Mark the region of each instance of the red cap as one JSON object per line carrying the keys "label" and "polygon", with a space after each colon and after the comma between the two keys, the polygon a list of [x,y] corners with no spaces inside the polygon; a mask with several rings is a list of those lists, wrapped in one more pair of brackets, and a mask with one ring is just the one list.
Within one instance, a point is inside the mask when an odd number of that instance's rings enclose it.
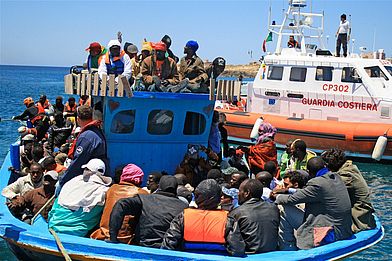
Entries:
{"label": "red cap", "polygon": [[94,42],[90,44],[89,47],[88,47],[84,50],[89,51],[91,49],[101,49],[101,45],[97,42]]}
{"label": "red cap", "polygon": [[160,41],[161,42],[155,43],[152,45],[153,49],[162,51],[166,51],[167,49],[166,44],[164,42]]}

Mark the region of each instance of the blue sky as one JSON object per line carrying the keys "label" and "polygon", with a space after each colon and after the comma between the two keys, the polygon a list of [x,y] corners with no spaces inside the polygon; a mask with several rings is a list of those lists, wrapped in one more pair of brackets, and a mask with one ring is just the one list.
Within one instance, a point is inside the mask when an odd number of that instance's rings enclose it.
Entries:
{"label": "blue sky", "polygon": [[[269,0],[249,1],[225,1],[221,0],[209,1],[158,1],[49,1],[36,1],[0,0],[0,64],[42,65],[67,66],[83,63],[87,53],[83,50],[94,40],[106,45],[110,39],[114,39],[119,29],[123,34],[123,39],[140,45],[143,38],[153,41],[158,41],[167,33],[173,40],[172,49],[177,56],[182,56],[183,47],[187,40],[197,40],[200,46],[198,54],[201,58],[211,60],[217,56],[224,56],[229,64],[243,64],[252,60],[247,51],[253,50],[253,60],[257,60],[262,55],[261,44],[267,33],[268,12]],[[312,0],[313,12],[325,11],[325,35],[330,35],[328,42],[329,48],[333,50],[335,45],[335,34],[341,13],[351,14],[356,50],[360,46],[365,46],[371,51],[373,47],[373,34],[376,29],[376,49],[384,48],[388,57],[392,57],[392,33],[391,20],[392,0],[323,0]],[[287,0],[271,0],[273,19],[280,23],[282,16],[282,9],[287,9]],[[269,49],[274,48],[270,44]]]}

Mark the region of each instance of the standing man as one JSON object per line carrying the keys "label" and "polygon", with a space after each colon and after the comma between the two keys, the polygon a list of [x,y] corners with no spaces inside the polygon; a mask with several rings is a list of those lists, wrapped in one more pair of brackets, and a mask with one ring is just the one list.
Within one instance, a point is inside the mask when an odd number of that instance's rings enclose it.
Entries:
{"label": "standing man", "polygon": [[347,41],[351,40],[349,38],[349,37],[351,33],[351,30],[349,22],[346,19],[346,14],[342,14],[340,18],[341,18],[340,24],[336,34],[337,39],[336,52],[336,56],[339,57],[340,57],[340,52],[341,44],[343,47],[343,56],[346,57],[347,57]]}
{"label": "standing man", "polygon": [[[92,108],[86,105],[78,107],[77,113],[77,120],[78,124],[81,128],[81,131],[71,146],[68,156],[72,161],[66,172],[64,174],[60,179],[59,183],[61,187],[67,182],[73,178],[83,173],[82,165],[87,164],[91,159],[96,158],[106,161],[107,157],[107,150],[105,137],[100,127],[101,121],[93,120],[92,116],[93,112]],[[108,170],[108,164],[106,164],[106,170],[105,174],[110,173]]]}

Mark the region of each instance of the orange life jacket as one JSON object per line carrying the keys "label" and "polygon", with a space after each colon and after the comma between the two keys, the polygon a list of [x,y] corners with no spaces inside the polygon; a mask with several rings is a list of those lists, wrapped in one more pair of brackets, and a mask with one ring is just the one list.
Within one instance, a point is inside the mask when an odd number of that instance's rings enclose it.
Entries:
{"label": "orange life jacket", "polygon": [[184,247],[187,249],[219,250],[225,250],[224,243],[225,245],[225,231],[227,220],[228,211],[219,210],[209,210],[191,209],[189,208],[184,210]]}
{"label": "orange life jacket", "polygon": [[37,103],[35,106],[37,107],[38,111],[37,115],[33,118],[30,120],[33,125],[34,125],[37,120],[41,120],[45,115],[45,110],[43,106],[42,107],[41,103]]}
{"label": "orange life jacket", "polygon": [[84,100],[80,98],[78,104],[79,102],[79,106],[85,105],[87,106],[91,106],[91,101],[90,97],[88,98],[85,100]]}
{"label": "orange life jacket", "polygon": [[64,107],[64,112],[72,112],[70,113],[76,112],[77,104],[76,106],[76,102],[73,107],[70,106],[68,102],[67,102]]}

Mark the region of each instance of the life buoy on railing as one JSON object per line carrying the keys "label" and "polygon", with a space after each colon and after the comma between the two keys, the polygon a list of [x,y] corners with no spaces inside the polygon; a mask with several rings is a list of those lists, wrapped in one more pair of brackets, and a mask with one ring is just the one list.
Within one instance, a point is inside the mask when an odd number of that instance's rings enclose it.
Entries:
{"label": "life buoy on railing", "polygon": [[250,135],[250,139],[253,141],[255,141],[258,137],[259,136],[258,131],[260,126],[263,122],[263,118],[261,117],[257,119],[253,127]]}
{"label": "life buoy on railing", "polygon": [[387,145],[388,140],[387,135],[388,129],[384,134],[383,136],[379,136],[373,150],[372,154],[372,158],[376,160],[376,161],[380,161],[383,155]]}

